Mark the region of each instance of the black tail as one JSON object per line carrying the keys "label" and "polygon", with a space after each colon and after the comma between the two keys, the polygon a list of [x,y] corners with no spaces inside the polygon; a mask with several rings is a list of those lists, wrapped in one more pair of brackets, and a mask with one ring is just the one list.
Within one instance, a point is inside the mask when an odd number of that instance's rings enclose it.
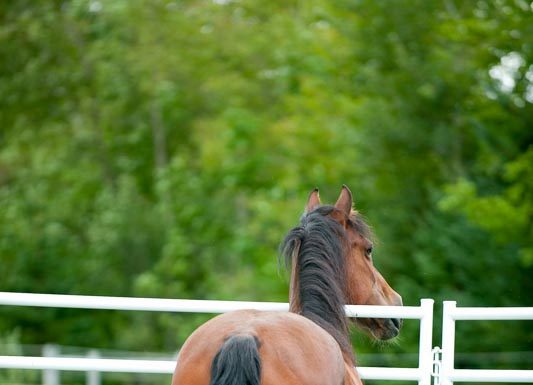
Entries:
{"label": "black tail", "polygon": [[210,385],[260,385],[261,363],[259,353],[259,342],[255,336],[249,335],[234,335],[227,339],[213,359],[211,371],[211,380]]}

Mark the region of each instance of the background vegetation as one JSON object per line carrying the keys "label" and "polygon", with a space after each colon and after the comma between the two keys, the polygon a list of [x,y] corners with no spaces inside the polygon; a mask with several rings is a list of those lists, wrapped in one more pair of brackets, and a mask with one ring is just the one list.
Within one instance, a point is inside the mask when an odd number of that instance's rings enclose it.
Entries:
{"label": "background vegetation", "polygon": [[[375,255],[376,264],[409,305],[417,305],[420,298],[435,298],[437,310],[442,299],[452,299],[464,306],[533,306],[533,274],[532,215],[533,193],[533,5],[526,0],[464,1],[393,0],[389,1],[272,0],[16,1],[0,5],[0,291],[181,298],[286,301],[289,286],[284,273],[277,272],[277,244],[297,222],[309,190],[318,185],[325,202],[335,201],[342,182],[352,187],[357,207],[368,218],[380,240]],[[25,346],[51,342],[71,346],[174,353],[190,332],[207,316],[3,307],[0,311],[1,353],[16,353]],[[533,328],[524,322],[459,322],[458,347],[457,366],[532,367]],[[358,333],[353,339],[362,365],[416,365],[418,325],[408,321],[399,344],[378,348]],[[33,383],[35,375],[0,370],[0,381]],[[520,352],[503,357],[489,352]]]}

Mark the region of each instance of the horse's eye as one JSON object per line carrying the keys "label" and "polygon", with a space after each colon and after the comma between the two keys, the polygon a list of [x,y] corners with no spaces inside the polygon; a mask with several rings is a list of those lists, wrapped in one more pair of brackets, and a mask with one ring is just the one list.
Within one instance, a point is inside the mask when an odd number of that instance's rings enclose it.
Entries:
{"label": "horse's eye", "polygon": [[373,249],[373,247],[372,246],[368,247],[365,251],[365,255],[369,257],[370,256],[371,256]]}

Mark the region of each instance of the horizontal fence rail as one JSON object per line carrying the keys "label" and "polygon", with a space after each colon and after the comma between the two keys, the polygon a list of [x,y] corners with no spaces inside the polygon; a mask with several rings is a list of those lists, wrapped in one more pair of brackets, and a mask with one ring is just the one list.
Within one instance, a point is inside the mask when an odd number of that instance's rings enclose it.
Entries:
{"label": "horizontal fence rail", "polygon": [[533,382],[533,370],[498,370],[476,369],[454,369],[455,340],[455,320],[533,320],[533,307],[505,307],[495,308],[457,307],[455,301],[444,301],[443,306],[442,353],[442,370],[440,374],[441,385],[451,385],[455,382],[516,382],[529,383]]}
{"label": "horizontal fence rail", "polygon": [[[152,360],[88,358],[44,357],[0,356],[0,367],[5,367],[13,369],[56,370],[82,371],[86,372],[90,371],[107,372],[166,374],[172,374],[176,365],[176,360]],[[357,369],[362,378],[372,380],[376,379],[387,380],[399,380],[418,381],[420,377],[418,368],[396,368],[374,367],[362,367]]]}
{"label": "horizontal fence rail", "polygon": [[424,380],[421,378],[421,373],[419,369],[415,368],[398,368],[376,367],[356,367],[357,370],[361,377],[366,380],[390,380],[413,381],[418,381],[419,383]]}
{"label": "horizontal fence rail", "polygon": [[[489,307],[485,308],[467,307],[456,307],[447,309],[452,311],[447,314],[455,320],[533,320],[533,307]],[[447,302],[455,302],[453,301],[444,301]]]}
{"label": "horizontal fence rail", "polygon": [[533,382],[533,370],[499,370],[477,369],[455,369],[449,378],[453,382],[502,382],[506,383],[513,382],[524,383]]}
{"label": "horizontal fence rail", "polygon": [[[268,311],[288,311],[289,303],[269,302],[224,301],[147,298],[92,296],[0,292],[0,305],[19,306],[52,307],[110,310],[206,313],[222,313],[236,310],[253,309]],[[357,367],[362,379],[383,380],[405,380],[416,381],[421,385],[431,385],[431,359],[433,312],[433,299],[422,299],[420,306],[384,306],[346,305],[346,314],[350,317],[357,317],[419,319],[420,325],[419,368]],[[144,373],[172,373],[175,367],[175,361],[163,360],[142,360],[91,358],[43,357],[0,356],[0,368],[86,371]]]}
{"label": "horizontal fence rail", "polygon": [[166,312],[195,313],[223,313],[231,311],[246,309],[254,309],[268,311],[288,311],[289,307],[288,303],[268,302],[226,301],[151,298],[74,295],[44,294],[0,292],[0,305],[24,306],[89,309]]}
{"label": "horizontal fence rail", "polygon": [[50,370],[87,371],[131,373],[172,374],[176,365],[176,360],[149,360],[127,359],[89,358],[49,357],[33,357],[11,356],[0,356],[0,368],[21,369]]}
{"label": "horizontal fence rail", "polygon": [[[211,313],[216,314],[238,310],[249,309],[285,312],[289,310],[289,303],[273,302],[229,301],[207,300],[172,299],[129,297],[119,297],[71,295],[0,292],[0,305],[89,309],[112,310],[167,312]],[[421,306],[381,306],[359,305],[346,305],[346,313],[347,317],[366,317],[381,318],[398,317],[406,319],[421,319],[424,313]]]}

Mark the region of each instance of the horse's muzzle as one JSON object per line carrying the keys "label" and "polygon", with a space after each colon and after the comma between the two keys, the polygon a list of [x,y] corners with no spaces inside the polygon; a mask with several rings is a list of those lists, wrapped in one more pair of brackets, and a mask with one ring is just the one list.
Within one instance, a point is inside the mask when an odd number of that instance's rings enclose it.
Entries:
{"label": "horse's muzzle", "polygon": [[397,336],[398,336],[399,333],[403,323],[402,319],[395,318],[391,318],[384,321],[384,329],[381,335],[381,340],[386,340],[391,339]]}

